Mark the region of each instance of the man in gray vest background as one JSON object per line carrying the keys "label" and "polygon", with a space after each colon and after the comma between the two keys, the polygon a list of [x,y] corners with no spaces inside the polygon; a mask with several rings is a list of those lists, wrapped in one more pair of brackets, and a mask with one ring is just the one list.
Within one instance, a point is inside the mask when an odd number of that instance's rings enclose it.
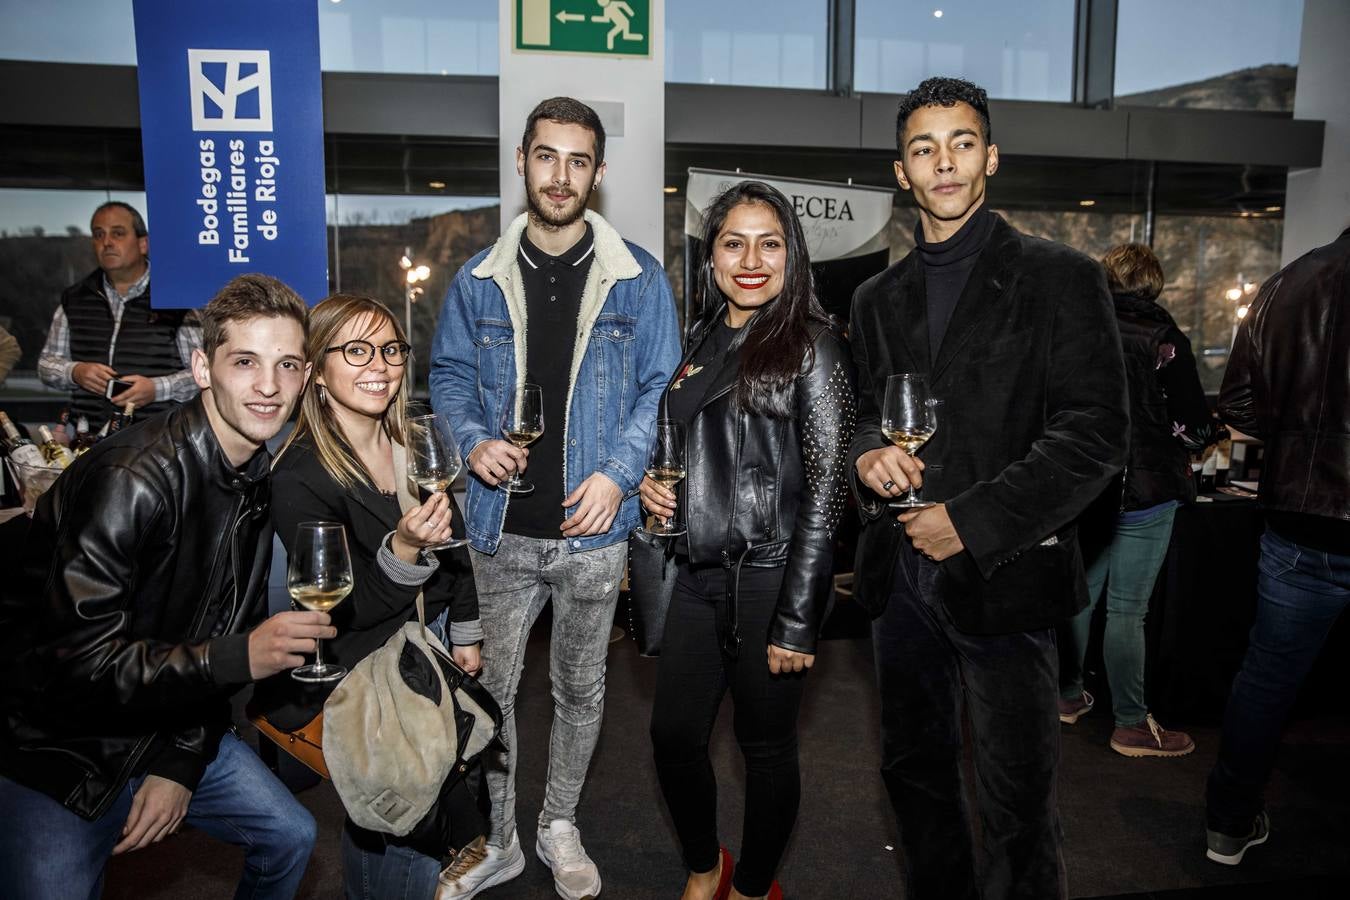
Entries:
{"label": "man in gray vest background", "polygon": [[[65,290],[56,310],[37,366],[40,379],[51,387],[71,391],[71,422],[84,415],[95,430],[116,410],[133,401],[139,411],[152,414],[194,397],[198,391],[190,370],[192,351],[202,347],[201,330],[194,313],[184,310],[151,308],[147,229],[140,213],[128,204],[112,200],[96,208],[91,221],[93,247],[99,268]],[[122,381],[109,393],[109,382]]]}

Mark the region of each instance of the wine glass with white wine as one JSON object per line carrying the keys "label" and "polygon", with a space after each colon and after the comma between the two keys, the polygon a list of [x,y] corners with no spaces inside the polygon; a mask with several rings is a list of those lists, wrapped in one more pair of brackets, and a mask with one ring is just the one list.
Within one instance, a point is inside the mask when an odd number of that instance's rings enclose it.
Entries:
{"label": "wine glass with white wine", "polygon": [[[287,578],[288,591],[296,604],[312,611],[329,612],[349,594],[353,587],[353,577],[345,530],[341,524],[329,522],[303,522],[298,525],[294,544],[290,549]],[[292,677],[303,682],[326,682],[338,680],[347,674],[346,667],[322,662],[321,641],[316,639],[315,662],[292,670]]]}
{"label": "wine glass with white wine", "polygon": [[[936,405],[930,396],[927,375],[913,373],[903,373],[890,376],[887,381],[881,420],[881,430],[885,437],[912,457],[936,432]],[[893,508],[914,509],[930,507],[937,504],[922,499],[917,488],[911,485],[905,496],[888,504]]]}
{"label": "wine glass with white wine", "polygon": [[[461,470],[462,464],[457,445],[445,419],[436,414],[411,416],[407,421],[407,476],[423,491],[429,495],[447,491]],[[434,551],[467,545],[466,538],[453,538],[446,542],[426,549]]]}
{"label": "wine glass with white wine", "polygon": [[[656,421],[655,440],[650,462],[645,474],[662,487],[671,490],[686,477],[686,425],[681,421],[666,419]],[[670,537],[685,534],[688,528],[678,522],[676,515],[668,518],[657,517],[661,522],[642,529],[649,535]]]}
{"label": "wine glass with white wine", "polygon": [[[538,385],[527,383],[521,385],[518,391],[509,394],[502,413],[501,430],[504,436],[509,442],[522,449],[535,441],[543,434],[545,425],[542,407],[542,391]],[[502,487],[510,493],[523,495],[533,492],[534,485],[521,479],[517,470],[508,481],[502,483]]]}

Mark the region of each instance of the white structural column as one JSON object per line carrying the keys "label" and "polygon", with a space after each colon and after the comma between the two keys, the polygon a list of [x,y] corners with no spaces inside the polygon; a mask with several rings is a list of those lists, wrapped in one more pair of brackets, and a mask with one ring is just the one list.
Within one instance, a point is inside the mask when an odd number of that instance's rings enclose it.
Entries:
{"label": "white structural column", "polygon": [[1350,224],[1350,51],[1350,3],[1345,0],[1304,0],[1302,30],[1295,103],[1295,117],[1326,121],[1322,166],[1314,169],[1290,169],[1285,207],[1282,262],[1286,264],[1314,247],[1329,243]]}
{"label": "white structural column", "polygon": [[[595,107],[607,129],[606,161],[609,166],[601,188],[592,195],[591,206],[617,228],[622,235],[662,260],[664,241],[664,164],[665,142],[664,76],[664,1],[660,0],[500,0],[499,153],[503,228],[526,208],[522,180],[516,173],[516,153],[529,112],[540,100],[559,95],[571,96]],[[625,8],[649,6],[649,21],[643,30],[650,49],[650,56],[554,52],[548,47],[575,45],[575,34],[598,35],[602,52],[608,39],[623,47]],[[522,51],[516,49],[517,14],[520,10],[523,42],[541,49]]]}

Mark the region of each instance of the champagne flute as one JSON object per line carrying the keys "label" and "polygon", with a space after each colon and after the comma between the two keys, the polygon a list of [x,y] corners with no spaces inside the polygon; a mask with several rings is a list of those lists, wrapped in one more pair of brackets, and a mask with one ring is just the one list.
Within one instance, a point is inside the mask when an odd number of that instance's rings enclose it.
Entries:
{"label": "champagne flute", "polygon": [[[409,478],[428,495],[447,491],[461,470],[462,464],[456,441],[444,419],[434,413],[409,417],[407,421],[407,469]],[[468,543],[467,538],[452,538],[448,542],[425,548],[434,551],[463,546]]]}
{"label": "champagne flute", "polygon": [[[509,394],[502,413],[501,430],[507,440],[522,449],[537,440],[543,433],[545,426],[542,407],[542,391],[538,385],[526,383],[520,386],[519,390]],[[502,486],[508,492],[521,495],[533,493],[534,485],[521,479],[518,469]]]}
{"label": "champagne flute", "polygon": [[[927,375],[912,373],[903,373],[890,376],[887,381],[881,421],[881,430],[885,437],[912,457],[932,436],[936,429],[936,414],[935,405],[930,396]],[[889,504],[893,508],[916,509],[937,505],[919,498],[918,490],[912,484],[904,497]]]}
{"label": "champagne flute", "polygon": [[[289,555],[287,582],[288,592],[297,604],[312,611],[329,612],[352,591],[353,577],[345,530],[341,524],[329,522],[303,522],[298,525],[294,544]],[[316,662],[292,670],[292,677],[303,682],[335,682],[347,674],[347,669],[339,665],[322,662],[321,641],[316,639]]]}
{"label": "champagne flute", "polygon": [[[656,422],[655,440],[650,463],[646,471],[647,476],[664,488],[671,490],[686,477],[686,428],[684,422],[662,418]],[[662,520],[659,524],[642,529],[647,534],[657,536],[678,536],[686,533],[688,529],[673,516]]]}

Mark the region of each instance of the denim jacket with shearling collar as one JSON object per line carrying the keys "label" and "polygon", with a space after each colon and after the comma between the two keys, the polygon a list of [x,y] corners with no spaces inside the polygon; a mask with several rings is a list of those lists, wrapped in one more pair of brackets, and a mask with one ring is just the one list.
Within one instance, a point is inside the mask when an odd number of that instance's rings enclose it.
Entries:
{"label": "denim jacket with shearling collar", "polygon": [[[644,250],[625,240],[599,214],[585,212],[594,234],[594,258],[583,290],[567,389],[563,469],[565,491],[570,494],[590,475],[600,471],[618,485],[624,498],[608,532],[566,540],[570,553],[593,549],[623,541],[640,520],[637,490],[647,464],[659,399],[681,356],[673,295],[661,264]],[[508,392],[525,379],[526,339],[548,339],[548,335],[530,335],[518,251],[528,216],[520,215],[494,245],[472,258],[455,276],[442,308],[432,347],[430,386],[434,409],[447,418],[465,459],[481,441],[501,437],[497,426]],[[469,474],[465,513],[467,538],[475,549],[494,554],[500,539],[509,495]],[[560,520],[575,513],[575,507],[568,507]]]}

